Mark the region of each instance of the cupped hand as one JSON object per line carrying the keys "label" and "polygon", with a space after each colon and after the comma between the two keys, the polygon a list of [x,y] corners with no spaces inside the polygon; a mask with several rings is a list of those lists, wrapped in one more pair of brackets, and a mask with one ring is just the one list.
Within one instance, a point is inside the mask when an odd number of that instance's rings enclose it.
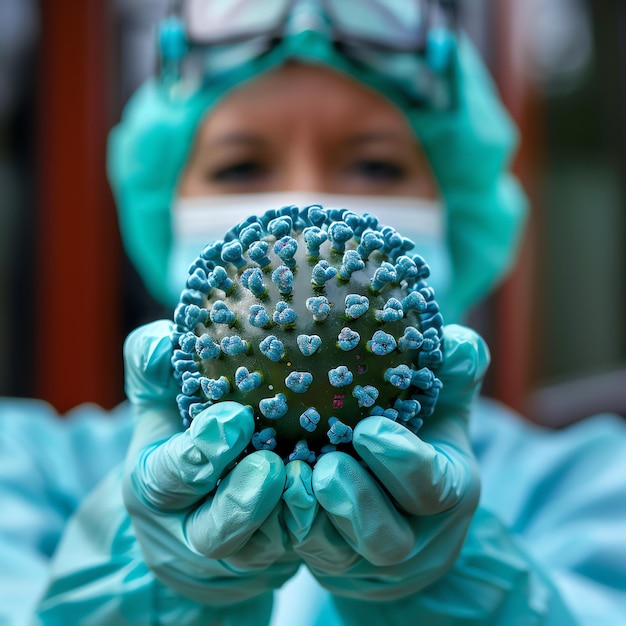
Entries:
{"label": "cupped hand", "polygon": [[124,500],[147,565],[165,585],[200,603],[218,605],[231,604],[278,588],[298,569],[299,561],[287,545],[280,521],[286,474],[282,460],[272,452],[260,451],[238,458],[249,443],[254,429],[254,421],[251,409],[235,402],[216,403],[199,414],[184,432],[176,404],[177,387],[172,378],[170,359],[172,353],[171,322],[159,321],[142,327],[131,333],[125,344],[126,392],[135,414],[135,429],[125,468]]}
{"label": "cupped hand", "polygon": [[336,594],[352,598],[389,600],[410,595],[432,583],[452,567],[461,549],[479,500],[480,480],[468,433],[468,418],[473,399],[478,393],[489,362],[489,353],[484,341],[474,332],[462,326],[444,326],[443,347],[444,360],[438,375],[443,385],[435,411],[416,435],[402,425],[382,416],[370,416],[354,428],[353,445],[362,461],[342,452],[331,452],[321,457],[313,469],[300,461],[286,465],[285,520],[295,552],[301,556],[321,584]]}

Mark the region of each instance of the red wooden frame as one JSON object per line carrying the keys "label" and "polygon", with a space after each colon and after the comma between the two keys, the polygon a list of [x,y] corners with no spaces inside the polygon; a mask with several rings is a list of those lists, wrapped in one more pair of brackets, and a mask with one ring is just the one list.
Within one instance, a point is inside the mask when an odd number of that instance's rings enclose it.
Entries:
{"label": "red wooden frame", "polygon": [[504,103],[514,119],[520,131],[521,143],[512,168],[528,194],[530,202],[530,219],[516,268],[499,289],[494,297],[495,317],[497,321],[493,359],[497,366],[492,369],[493,395],[514,409],[524,412],[529,391],[536,382],[537,372],[533,370],[533,362],[537,357],[536,342],[539,308],[541,303],[535,301],[538,290],[534,283],[538,278],[534,266],[535,256],[534,243],[536,235],[535,213],[537,192],[534,188],[535,174],[541,163],[540,129],[541,113],[538,98],[528,78],[521,40],[525,26],[521,12],[524,6],[516,0],[503,0],[494,7],[495,56],[494,74]]}
{"label": "red wooden frame", "polygon": [[33,355],[36,395],[50,402],[61,412],[83,402],[96,402],[109,409],[122,398],[122,378],[120,288],[121,247],[114,208],[105,176],[105,146],[112,108],[109,102],[110,75],[108,2],[61,0],[44,0],[41,5],[40,73],[38,99],[38,229],[36,233],[38,254],[34,296],[37,312],[35,325],[36,347]]}

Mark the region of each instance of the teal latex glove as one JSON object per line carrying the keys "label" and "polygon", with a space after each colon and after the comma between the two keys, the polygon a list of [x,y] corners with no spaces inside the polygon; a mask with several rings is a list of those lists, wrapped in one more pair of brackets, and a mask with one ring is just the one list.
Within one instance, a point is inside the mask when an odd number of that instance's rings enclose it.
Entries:
{"label": "teal latex glove", "polygon": [[125,344],[126,390],[135,414],[136,425],[126,465],[124,484],[124,498],[146,563],[163,584],[199,603],[216,606],[228,605],[259,596],[280,586],[297,570],[299,562],[285,545],[279,519],[285,476],[285,465],[275,453],[261,451],[250,454],[230,469],[250,440],[254,428],[252,410],[234,402],[217,403],[197,416],[188,430],[182,433],[175,397],[177,390],[171,378],[170,359],[172,352],[171,323],[162,321],[141,327],[130,335]]}
{"label": "teal latex glove", "polygon": [[367,600],[390,600],[409,596],[431,584],[452,567],[460,551],[478,503],[480,484],[478,471],[468,436],[468,417],[472,401],[477,394],[489,362],[487,346],[475,332],[460,326],[446,326],[443,340],[444,362],[439,374],[443,387],[435,412],[416,436],[402,425],[380,416],[366,418],[355,427],[353,445],[367,467],[345,453],[335,452],[322,456],[313,470],[301,461],[287,464],[287,487],[283,497],[286,505],[285,522],[291,534],[295,551],[302,557],[321,584],[338,596]]}

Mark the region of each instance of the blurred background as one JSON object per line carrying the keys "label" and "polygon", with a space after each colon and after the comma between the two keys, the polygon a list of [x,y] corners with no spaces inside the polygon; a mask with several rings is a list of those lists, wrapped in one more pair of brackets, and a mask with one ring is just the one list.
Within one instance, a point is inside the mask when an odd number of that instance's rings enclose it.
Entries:
{"label": "blurred background", "polygon": [[[82,402],[96,402],[109,409],[123,399],[122,344],[127,333],[141,323],[172,314],[150,299],[123,252],[105,170],[106,137],[131,93],[156,68],[154,25],[165,12],[165,0],[19,0],[0,0],[0,394],[44,398],[63,412]],[[485,303],[472,312],[469,322],[486,337],[495,359],[483,390],[537,421],[557,427],[598,410],[626,411],[626,3],[574,0],[462,0],[462,22],[490,68],[506,104],[520,128],[522,142],[514,166],[531,199],[533,214],[515,274]]]}

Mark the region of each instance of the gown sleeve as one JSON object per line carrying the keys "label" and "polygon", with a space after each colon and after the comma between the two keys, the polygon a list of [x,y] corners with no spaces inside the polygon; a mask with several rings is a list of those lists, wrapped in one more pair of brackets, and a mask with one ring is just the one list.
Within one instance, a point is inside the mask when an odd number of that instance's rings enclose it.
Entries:
{"label": "gown sleeve", "polygon": [[131,419],[124,404],[110,412],[93,405],[82,405],[61,419],[49,404],[37,400],[5,398],[0,400],[0,624],[19,626],[28,623],[34,607],[47,582],[51,559],[67,522],[85,496],[110,469],[124,458],[131,431]]}
{"label": "gown sleeve", "polygon": [[483,399],[477,405],[471,424],[473,444],[481,466],[482,486],[481,507],[494,513],[523,547],[549,576],[565,603],[581,625],[605,624],[609,626],[622,624],[626,613],[626,421],[617,415],[609,414],[596,415],[557,431],[529,423],[499,403]]}

